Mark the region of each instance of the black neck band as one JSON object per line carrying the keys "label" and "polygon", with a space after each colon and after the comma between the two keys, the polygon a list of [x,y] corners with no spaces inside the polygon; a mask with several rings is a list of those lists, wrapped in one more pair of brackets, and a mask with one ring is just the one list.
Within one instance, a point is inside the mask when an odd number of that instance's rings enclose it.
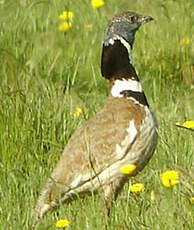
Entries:
{"label": "black neck band", "polygon": [[149,106],[146,98],[144,92],[137,92],[130,90],[125,90],[120,93],[121,94],[125,97],[131,98],[129,97],[132,97],[133,98],[141,104],[144,105]]}
{"label": "black neck band", "polygon": [[122,44],[120,40],[114,40],[114,43],[112,44],[107,45],[103,45],[102,57],[101,62],[101,70],[102,76],[108,79],[114,78],[117,79],[124,79],[122,78],[129,79],[134,79],[139,81],[139,80],[134,67],[133,66],[130,62],[129,55],[127,48]]}

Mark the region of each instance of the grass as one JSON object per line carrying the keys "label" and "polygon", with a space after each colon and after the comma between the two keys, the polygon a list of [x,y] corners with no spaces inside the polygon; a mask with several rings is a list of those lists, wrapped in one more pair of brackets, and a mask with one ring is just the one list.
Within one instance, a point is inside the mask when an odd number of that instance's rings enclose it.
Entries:
{"label": "grass", "polygon": [[[194,228],[194,205],[189,201],[189,197],[194,195],[193,181],[194,167],[194,132],[176,127],[174,123],[189,120],[194,120],[194,48],[193,44],[194,38],[193,14],[194,10],[193,0],[166,1],[162,0],[123,1],[106,1],[105,5],[97,10],[92,8],[89,1],[29,0],[20,1],[2,0],[0,4],[0,31],[1,35],[0,44],[0,163],[0,229],[31,229],[33,221],[33,211],[39,192],[59,158],[69,138],[78,127],[100,110],[106,101],[107,93],[107,83],[100,75],[100,61],[103,33],[108,19],[116,13],[127,10],[131,10],[154,17],[155,21],[143,26],[137,34],[133,55],[135,64],[149,102],[156,115],[159,125],[159,139],[157,149],[150,163],[137,177],[133,178],[125,186],[117,202],[112,208],[108,229],[119,229],[190,230]],[[56,211],[48,214],[37,229],[55,229],[56,219],[67,218],[71,223],[70,229],[105,229],[105,223],[101,213],[103,202],[100,195],[75,201],[67,206],[62,206]],[[174,169],[180,172],[180,184],[171,189],[164,188],[161,184],[159,177],[160,173],[168,169]],[[67,33],[59,32],[57,28],[61,21],[58,16],[64,10],[72,10],[75,16],[71,28]],[[128,193],[129,183],[140,182],[145,183],[145,191],[138,196]],[[72,116],[78,106],[85,112],[79,117]],[[152,189],[155,193],[155,201],[149,199]],[[85,24],[93,24],[91,29],[86,29]]]}

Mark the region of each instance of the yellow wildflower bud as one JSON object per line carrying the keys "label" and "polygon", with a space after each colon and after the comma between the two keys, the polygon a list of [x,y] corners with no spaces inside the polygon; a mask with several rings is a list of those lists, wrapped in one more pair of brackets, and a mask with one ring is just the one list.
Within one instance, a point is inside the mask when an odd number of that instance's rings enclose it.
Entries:
{"label": "yellow wildflower bud", "polygon": [[180,41],[180,45],[184,46],[185,45],[189,45],[191,43],[191,39],[188,37],[186,37],[181,40]]}
{"label": "yellow wildflower bud", "polygon": [[63,23],[58,26],[58,30],[64,32],[68,31],[72,26],[72,23],[69,22],[65,22]]}
{"label": "yellow wildflower bud", "polygon": [[190,129],[194,129],[194,121],[185,121],[182,125],[182,126],[187,128]]}
{"label": "yellow wildflower bud", "polygon": [[168,170],[166,171],[160,175],[161,180],[163,185],[168,188],[170,188],[179,183],[179,175],[177,171],[173,170]]}
{"label": "yellow wildflower bud", "polygon": [[130,185],[129,189],[130,191],[131,192],[138,195],[142,192],[145,188],[143,183],[135,183],[137,184]]}
{"label": "yellow wildflower bud", "polygon": [[154,190],[151,190],[150,198],[152,202],[153,201],[156,199]]}
{"label": "yellow wildflower bud", "polygon": [[137,165],[131,164],[127,165],[126,165],[120,168],[121,173],[128,175],[129,175],[133,172],[134,172],[137,167],[135,166]]}
{"label": "yellow wildflower bud", "polygon": [[92,24],[85,24],[85,28],[89,30],[92,29]]}
{"label": "yellow wildflower bud", "polygon": [[194,203],[194,196],[190,197],[189,198],[190,202],[193,203]]}
{"label": "yellow wildflower bud", "polygon": [[64,219],[61,219],[56,222],[56,227],[58,228],[62,228],[67,227],[71,224],[70,223],[68,220]]}
{"label": "yellow wildflower bud", "polygon": [[76,117],[80,116],[83,112],[81,108],[79,106],[73,114],[74,117]]}
{"label": "yellow wildflower bud", "polygon": [[65,20],[73,19],[74,15],[74,13],[70,11],[64,11],[63,13],[59,15],[59,18]]}
{"label": "yellow wildflower bud", "polygon": [[103,6],[105,4],[103,0],[92,0],[91,3],[92,7],[95,8],[99,8]]}

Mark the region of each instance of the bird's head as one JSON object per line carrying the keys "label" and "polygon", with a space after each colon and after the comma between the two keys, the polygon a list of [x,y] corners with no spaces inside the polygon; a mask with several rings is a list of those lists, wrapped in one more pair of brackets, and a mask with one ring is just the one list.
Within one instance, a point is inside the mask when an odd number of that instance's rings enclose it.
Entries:
{"label": "bird's head", "polygon": [[141,25],[150,21],[154,19],[153,18],[149,16],[143,16],[133,12],[130,11],[115,15],[109,23],[105,31],[104,40],[104,44],[109,43],[111,38],[113,38],[116,36],[121,37],[127,41],[130,44],[131,48],[132,48],[136,31],[138,30]]}
{"label": "bird's head", "polygon": [[110,22],[109,22],[105,31],[103,46],[101,64],[101,70],[102,76],[110,80],[111,79],[133,78],[138,79],[133,65],[132,58],[132,49],[136,32],[141,25],[154,19],[149,16],[143,16],[133,12],[128,11],[114,16]]}

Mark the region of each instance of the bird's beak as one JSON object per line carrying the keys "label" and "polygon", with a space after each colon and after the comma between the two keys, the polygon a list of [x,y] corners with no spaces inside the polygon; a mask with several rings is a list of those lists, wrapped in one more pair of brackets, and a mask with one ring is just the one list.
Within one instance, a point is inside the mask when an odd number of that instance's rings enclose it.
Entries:
{"label": "bird's beak", "polygon": [[150,16],[142,16],[139,18],[139,22],[142,24],[149,22],[153,20],[155,20]]}

